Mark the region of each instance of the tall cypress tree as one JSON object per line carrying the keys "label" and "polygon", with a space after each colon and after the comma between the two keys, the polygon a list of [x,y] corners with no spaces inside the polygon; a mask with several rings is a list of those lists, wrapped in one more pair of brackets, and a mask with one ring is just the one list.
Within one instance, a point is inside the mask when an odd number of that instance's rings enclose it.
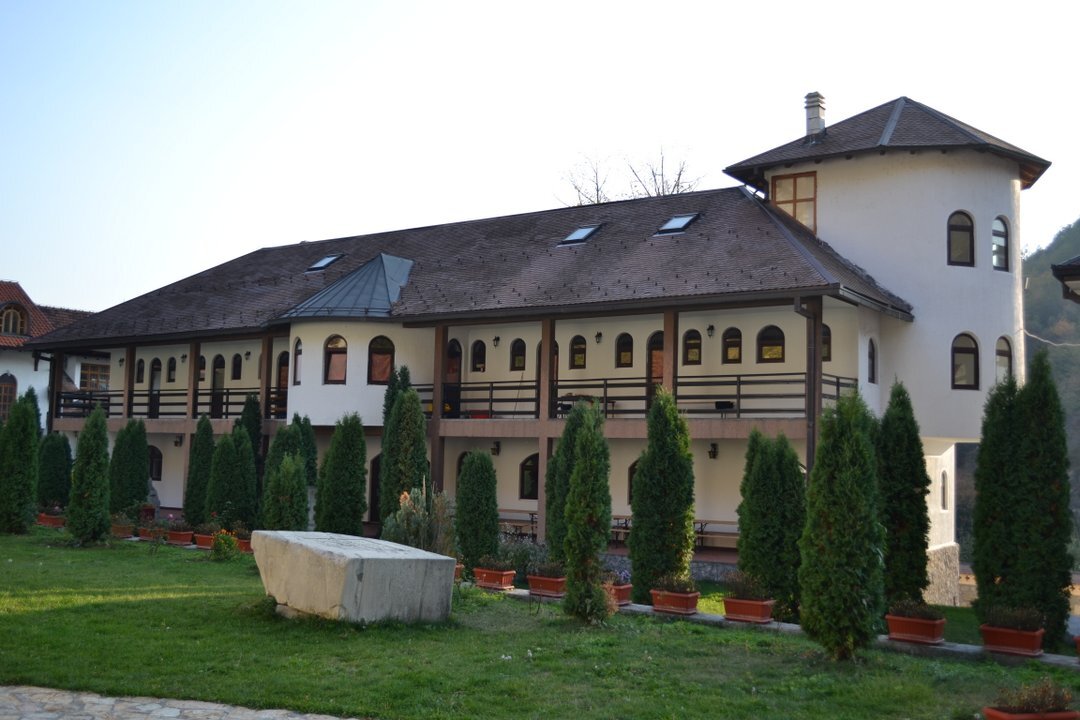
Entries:
{"label": "tall cypress tree", "polygon": [[21,534],[27,532],[34,518],[34,507],[37,494],[38,452],[38,442],[39,426],[35,426],[36,407],[32,407],[33,397],[25,393],[11,407],[8,419],[0,432],[0,532]]}
{"label": "tall cypress tree", "polygon": [[234,428],[233,432],[223,436],[218,440],[212,460],[206,500],[206,512],[221,519],[230,528],[239,520],[250,528],[255,520],[255,478],[254,458],[248,434],[241,428]]}
{"label": "tall cypress tree", "polygon": [[1069,552],[1069,544],[1073,531],[1073,517],[1069,506],[1070,496],[1069,468],[1064,415],[1046,352],[1036,353],[1030,365],[1027,382],[1017,395],[1017,416],[1021,430],[1019,443],[1015,443],[1019,456],[1019,464],[1025,471],[1020,482],[1023,488],[1023,501],[1014,509],[1015,515],[1018,558],[1016,592],[1021,604],[1038,609],[1043,614],[1047,645],[1051,648],[1066,637],[1073,558]]}
{"label": "tall cypress tree", "polygon": [[807,493],[807,520],[800,544],[801,625],[807,634],[821,644],[834,659],[850,659],[856,650],[867,645],[874,637],[884,609],[882,557],[885,531],[880,522],[877,497],[876,459],[872,441],[874,421],[859,395],[842,396],[823,416],[819,446]]}
{"label": "tall cypress tree", "polygon": [[611,527],[610,464],[609,449],[603,434],[603,416],[597,404],[586,407],[575,442],[573,465],[565,507],[566,536],[564,542],[567,582],[564,606],[568,613],[592,623],[603,621],[609,614],[607,595],[602,584],[604,568],[600,555],[606,551]]}
{"label": "tall cypress tree", "polygon": [[479,559],[486,555],[494,555],[498,549],[498,538],[497,479],[490,455],[480,449],[466,454],[457,484],[457,499],[456,532],[462,563],[470,573]]}
{"label": "tall cypress tree", "polygon": [[79,436],[73,470],[70,502],[67,509],[66,527],[77,543],[84,544],[100,540],[107,536],[110,528],[109,507],[109,468],[108,441],[105,414],[99,405],[91,414]]}
{"label": "tall cypress tree", "polygon": [[307,484],[312,487],[316,486],[318,478],[318,454],[315,434],[311,421],[307,415],[300,417],[294,413],[293,423],[298,424],[301,450],[304,463]]}
{"label": "tall cypress tree", "polygon": [[248,394],[245,399],[241,414],[234,423],[234,429],[241,428],[247,433],[252,450],[255,472],[255,487],[256,505],[261,497],[263,472],[262,437],[262,414],[258,396],[254,394]]}
{"label": "tall cypress tree", "polygon": [[381,457],[380,516],[383,521],[398,510],[401,494],[415,487],[424,488],[429,499],[432,494],[430,486],[427,453],[425,420],[418,393],[410,387],[400,393],[391,411],[389,424],[384,427],[384,444]]}
{"label": "tall cypress tree", "polygon": [[578,402],[567,415],[562,436],[546,470],[545,487],[546,542],[551,560],[555,562],[564,562],[566,558],[564,546],[567,531],[566,524],[566,507],[571,475],[573,471],[577,436],[584,422],[588,409],[587,403]]}
{"label": "tall cypress tree", "polygon": [[142,421],[132,419],[117,434],[109,467],[110,487],[110,511],[114,513],[126,510],[146,502],[149,494],[149,448],[146,437],[145,426]]}
{"label": "tall cypress tree", "polygon": [[308,519],[307,485],[303,459],[298,453],[288,453],[273,467],[267,466],[266,479],[262,504],[262,521],[264,529],[294,531],[307,529]]}
{"label": "tall cypress tree", "polygon": [[929,518],[926,500],[930,486],[919,429],[908,394],[903,384],[898,381],[892,385],[889,403],[881,421],[877,442],[881,521],[885,528],[885,595],[887,606],[902,600],[922,600],[923,592],[929,584],[928,568]]}
{"label": "tall cypress tree", "polygon": [[33,414],[35,432],[35,436],[39,444],[42,438],[43,432],[42,428],[40,404],[36,391],[33,386],[28,386],[24,394],[27,403]]}
{"label": "tall cypress tree", "polygon": [[67,436],[61,433],[51,433],[43,438],[39,452],[38,501],[43,506],[51,505],[67,506],[70,496],[72,461],[72,452]]}
{"label": "tall cypress tree", "polygon": [[207,494],[215,448],[212,425],[208,417],[203,414],[197,423],[196,432],[189,451],[189,465],[184,497],[184,517],[192,526],[209,522],[209,513],[206,506]]}
{"label": "tall cypress tree", "polygon": [[647,419],[647,445],[639,460],[634,478],[632,508],[632,530],[628,540],[632,569],[633,599],[640,603],[651,603],[650,590],[661,576],[669,574],[688,577],[694,544],[694,477],[688,425],[678,412],[675,401],[670,393],[660,387],[654,397]]}
{"label": "tall cypress tree", "polygon": [[363,516],[367,509],[366,492],[366,446],[361,422],[358,415],[350,413],[337,422],[321,471],[316,508],[316,528],[320,531],[361,536],[363,532]]}
{"label": "tall cypress tree", "polygon": [[[279,427],[269,447],[265,464],[265,471],[267,475],[278,469],[285,456],[290,455],[295,455],[301,458],[302,465],[305,459],[301,440],[302,429],[299,423],[299,417],[295,416],[292,423]],[[305,471],[305,483],[306,481],[306,469]]]}

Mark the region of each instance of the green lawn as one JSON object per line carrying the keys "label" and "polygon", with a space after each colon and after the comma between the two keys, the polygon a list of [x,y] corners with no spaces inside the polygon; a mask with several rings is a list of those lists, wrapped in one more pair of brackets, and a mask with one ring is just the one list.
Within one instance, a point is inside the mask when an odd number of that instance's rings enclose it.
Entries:
{"label": "green lawn", "polygon": [[0,684],[21,683],[122,695],[153,695],[378,718],[480,717],[671,718],[969,718],[1002,687],[1050,674],[1080,693],[1080,675],[1033,664],[1008,669],[991,662],[930,661],[882,651],[867,651],[856,663],[834,664],[807,639],[751,630],[719,629],[681,622],[620,615],[602,628],[587,628],[564,616],[556,605],[536,605],[472,591],[457,592],[451,622],[435,626],[349,626],[323,621],[285,621],[275,615],[250,557],[222,564],[208,562],[203,553],[164,547],[153,553],[145,544],[125,542],[81,551],[63,545],[64,534],[36,528],[30,536],[0,538]]}

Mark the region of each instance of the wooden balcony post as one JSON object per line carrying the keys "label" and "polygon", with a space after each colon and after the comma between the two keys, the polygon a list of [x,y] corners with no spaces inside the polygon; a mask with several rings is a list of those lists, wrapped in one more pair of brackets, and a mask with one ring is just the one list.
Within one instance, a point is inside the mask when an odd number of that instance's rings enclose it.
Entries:
{"label": "wooden balcony post", "polygon": [[63,352],[57,351],[52,354],[49,371],[49,385],[47,389],[48,399],[48,411],[46,415],[46,432],[51,434],[53,427],[53,422],[58,413],[60,393],[62,389],[63,373],[65,358]]}
{"label": "wooden balcony post", "polygon": [[[432,406],[431,416],[428,425],[428,432],[431,451],[431,469],[433,486],[438,492],[444,489],[444,472],[445,440],[441,434],[443,407],[446,349],[448,338],[448,325],[440,324],[435,326],[433,373]],[[383,421],[385,427],[385,417]]]}
{"label": "wooden balcony post", "polygon": [[261,379],[259,386],[259,400],[263,419],[271,418],[270,405],[270,395],[271,389],[273,360],[272,356],[273,348],[273,337],[268,333],[261,340],[261,348],[259,360],[260,364],[259,375]]}
{"label": "wooden balcony post", "polygon": [[122,406],[122,417],[130,419],[133,405],[134,384],[135,378],[135,350],[134,346],[129,346],[125,348],[124,364],[124,390]]}
{"label": "wooden balcony post", "polygon": [[674,396],[676,395],[677,383],[677,354],[679,345],[678,338],[678,312],[674,310],[665,310],[663,317],[663,341],[664,345],[663,352],[664,356],[663,367],[663,386]]}
{"label": "wooden balcony post", "polygon": [[192,419],[197,419],[197,415],[198,405],[197,400],[199,377],[199,363],[201,351],[201,344],[198,342],[192,342],[189,346],[188,356],[187,379],[186,416]]}
{"label": "wooden balcony post", "polygon": [[807,422],[806,465],[808,477],[813,465],[816,452],[816,431],[822,408],[822,362],[821,358],[822,336],[822,320],[823,306],[821,297],[814,297],[803,300],[801,313],[806,317],[807,338],[806,357],[806,418]]}
{"label": "wooden balcony post", "polygon": [[555,329],[555,322],[552,317],[541,321],[541,346],[538,395],[539,399],[539,417],[541,421],[551,419],[554,405],[553,398],[554,387],[552,382],[554,361]]}

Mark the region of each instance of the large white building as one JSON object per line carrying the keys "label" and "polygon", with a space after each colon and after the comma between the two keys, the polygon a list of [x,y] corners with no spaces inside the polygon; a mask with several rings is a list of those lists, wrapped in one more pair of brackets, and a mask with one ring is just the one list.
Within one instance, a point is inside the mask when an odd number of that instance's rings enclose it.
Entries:
{"label": "large white building", "polygon": [[696,515],[713,530],[734,532],[746,439],[753,428],[789,436],[809,467],[813,463],[817,417],[836,395],[857,388],[875,412],[883,411],[893,379],[903,381],[912,395],[934,484],[930,502],[933,601],[955,601],[958,558],[953,531],[954,445],[977,440],[985,393],[1003,373],[1023,371],[1019,198],[1050,163],[914,101],[902,97],[827,128],[820,95],[807,95],[807,135],[727,168],[743,186],[609,203],[262,249],[104,311],[31,344],[60,361],[70,352],[108,356],[108,391],[93,394],[52,390],[52,428],[75,433],[93,401],[107,402],[112,432],[131,417],[145,418],[154,450],[153,479],[163,506],[182,505],[189,441],[199,415],[211,415],[217,432],[227,432],[248,393],[260,395],[267,435],[294,413],[310,415],[324,448],[337,418],[358,411],[368,429],[368,458],[377,469],[385,382],[393,365],[408,365],[430,411],[430,454],[435,482],[453,494],[459,459],[469,449],[490,449],[498,472],[500,509],[534,514],[543,530],[543,475],[567,407],[577,397],[597,398],[607,410],[613,513],[628,515],[632,467],[645,442],[645,413],[656,383],[672,389],[689,420],[695,464]]}

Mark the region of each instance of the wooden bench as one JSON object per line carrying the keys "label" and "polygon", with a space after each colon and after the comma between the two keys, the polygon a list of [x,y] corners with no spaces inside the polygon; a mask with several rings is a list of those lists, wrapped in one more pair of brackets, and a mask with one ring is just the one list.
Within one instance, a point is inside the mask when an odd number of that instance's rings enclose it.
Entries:
{"label": "wooden bench", "polygon": [[528,510],[510,509],[498,509],[500,530],[505,533],[517,535],[523,537],[531,537],[535,539],[536,531],[537,512]]}
{"label": "wooden bench", "polygon": [[[706,541],[711,541],[708,546],[732,549],[736,548],[739,534],[737,521],[719,520],[695,519],[695,534],[697,545],[701,547],[706,547]],[[717,529],[710,529],[710,526],[718,526]]]}
{"label": "wooden bench", "polygon": [[627,515],[612,515],[611,536],[612,541],[625,543],[628,539],[630,532],[630,526],[631,516]]}

